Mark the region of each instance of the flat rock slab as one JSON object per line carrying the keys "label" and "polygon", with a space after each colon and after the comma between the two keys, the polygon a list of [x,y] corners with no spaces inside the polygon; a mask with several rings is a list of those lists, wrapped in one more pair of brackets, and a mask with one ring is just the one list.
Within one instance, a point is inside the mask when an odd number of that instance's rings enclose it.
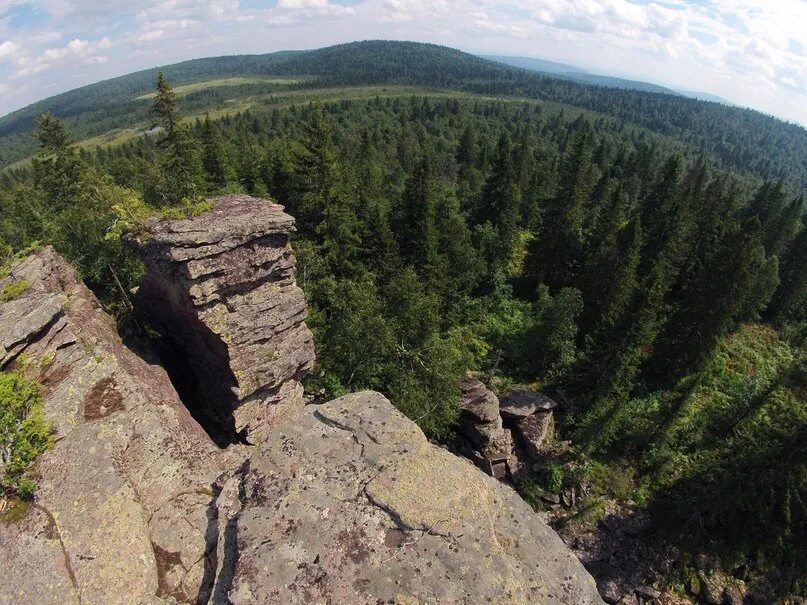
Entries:
{"label": "flat rock slab", "polygon": [[554,533],[512,489],[485,475],[466,460],[428,443],[421,431],[377,392],[351,394],[318,407],[309,405],[303,415],[279,425],[257,453],[226,482],[217,503],[219,538],[217,582],[212,602],[239,605],[258,603],[423,604],[476,603],[566,605],[601,604],[593,579]]}
{"label": "flat rock slab", "polygon": [[500,411],[503,416],[516,419],[529,416],[539,411],[548,411],[552,410],[557,406],[556,402],[542,393],[533,391],[520,390],[512,392],[503,398],[500,405]]}

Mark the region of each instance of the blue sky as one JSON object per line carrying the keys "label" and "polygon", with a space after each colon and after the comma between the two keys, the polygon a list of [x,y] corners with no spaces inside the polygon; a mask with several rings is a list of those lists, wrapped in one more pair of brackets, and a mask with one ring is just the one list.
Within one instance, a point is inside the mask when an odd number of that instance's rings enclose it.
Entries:
{"label": "blue sky", "polygon": [[477,53],[531,56],[575,64],[596,72],[647,80],[682,89],[706,92],[807,125],[807,0],[265,0],[0,0],[0,115],[64,90],[133,71],[195,57],[318,47],[346,41],[377,38],[436,42]]}

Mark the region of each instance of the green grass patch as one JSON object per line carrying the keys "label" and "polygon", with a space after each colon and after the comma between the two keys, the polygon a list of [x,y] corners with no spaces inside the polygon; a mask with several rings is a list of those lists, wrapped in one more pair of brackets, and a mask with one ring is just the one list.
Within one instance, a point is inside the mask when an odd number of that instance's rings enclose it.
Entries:
{"label": "green grass patch", "polygon": [[[233,87],[256,84],[261,84],[287,86],[295,86],[313,80],[315,76],[301,75],[299,76],[277,77],[245,76],[238,76],[226,78],[221,78],[176,86],[173,89],[178,96],[184,96],[198,91],[219,88]],[[136,100],[140,100],[153,99],[157,94],[152,92],[136,97]]]}
{"label": "green grass patch", "polygon": [[27,280],[21,279],[12,282],[6,285],[0,292],[0,303],[7,302],[14,299],[28,289],[32,285]]}

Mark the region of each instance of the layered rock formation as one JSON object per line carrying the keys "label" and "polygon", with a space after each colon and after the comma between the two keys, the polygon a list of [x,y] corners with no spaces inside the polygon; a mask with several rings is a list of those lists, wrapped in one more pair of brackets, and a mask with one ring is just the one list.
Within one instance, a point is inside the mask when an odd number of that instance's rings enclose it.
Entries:
{"label": "layered rock formation", "polygon": [[133,353],[120,341],[113,320],[103,312],[94,296],[77,278],[71,267],[50,248],[43,248],[13,268],[11,275],[0,281],[0,291],[11,281],[26,282],[30,287],[0,306],[0,370],[18,369],[43,385],[45,414],[56,430],[57,444],[38,459],[36,470],[38,489],[36,500],[22,521],[0,525],[0,559],[4,575],[0,587],[0,604],[130,604],[159,595],[191,602],[208,595],[215,563],[207,536],[209,508],[214,495],[210,487],[227,463],[183,405],[164,370]]}
{"label": "layered rock formation", "polygon": [[156,221],[150,225],[153,236],[138,243],[151,269],[140,298],[150,316],[159,322],[183,362],[171,368],[173,382],[182,386],[190,372],[209,393],[192,392],[188,406],[209,405],[202,411],[216,420],[255,404],[248,421],[261,426],[261,446],[218,448],[183,406],[166,373],[147,352],[139,356],[123,345],[112,322],[62,259],[46,248],[14,267],[12,278],[32,285],[12,301],[0,304],[0,366],[17,367],[43,384],[46,413],[58,429],[59,443],[36,462],[37,497],[24,518],[0,524],[0,556],[5,574],[0,586],[0,604],[79,603],[83,605],[197,603],[447,604],[526,603],[581,605],[600,602],[593,580],[565,546],[512,489],[484,475],[470,463],[428,443],[421,431],[378,393],[356,393],[320,406],[299,406],[299,379],[314,358],[303,318],[306,309],[293,282],[293,258],[287,244],[291,221],[278,207],[252,198],[217,199],[212,213],[184,221]]}
{"label": "layered rock formation", "polygon": [[501,413],[507,424],[512,426],[520,444],[530,458],[534,460],[540,459],[547,453],[547,442],[551,440],[554,428],[553,411],[557,404],[551,399],[542,393],[530,391],[518,390],[510,393],[503,399],[500,408]]}
{"label": "layered rock formation", "polygon": [[305,325],[306,305],[303,293],[295,284],[295,261],[289,242],[295,221],[276,204],[246,195],[212,199],[212,209],[201,216],[185,220],[154,219],[148,223],[144,234],[132,241],[146,264],[148,271],[139,290],[138,304],[149,322],[170,340],[169,358],[175,363],[182,358],[187,362],[184,399],[193,401],[193,411],[221,446],[239,439],[255,443],[290,408],[302,406],[302,379],[312,366],[314,358],[313,336]]}
{"label": "layered rock formation", "polygon": [[458,452],[467,457],[488,474],[502,480],[514,480],[523,469],[536,462],[543,461],[549,453],[547,445],[551,441],[554,427],[553,410],[557,404],[550,398],[539,392],[519,390],[507,394],[502,401],[475,375],[470,375],[459,385],[462,392],[460,403],[461,414],[460,429],[463,438],[458,447]]}
{"label": "layered rock formation", "polygon": [[513,453],[512,432],[503,426],[498,397],[480,380],[476,376],[470,375],[459,385],[462,392],[460,403],[461,414],[460,423],[461,432],[469,442],[463,449],[465,455],[471,459],[488,474],[500,479],[505,479],[508,473],[507,464]]}

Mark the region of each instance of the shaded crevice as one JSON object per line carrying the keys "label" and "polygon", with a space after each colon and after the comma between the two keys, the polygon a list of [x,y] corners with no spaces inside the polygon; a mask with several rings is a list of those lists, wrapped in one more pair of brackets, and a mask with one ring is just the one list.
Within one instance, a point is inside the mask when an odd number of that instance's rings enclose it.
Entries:
{"label": "shaded crevice", "polygon": [[145,324],[153,327],[158,335],[151,343],[179,396],[191,415],[202,427],[217,446],[224,448],[239,441],[235,428],[235,420],[233,413],[238,404],[238,383],[230,365],[228,348],[219,334],[215,333],[195,315],[184,311],[172,304],[176,294],[164,289],[164,284],[157,280],[146,277],[136,300],[136,309],[143,319]]}
{"label": "shaded crevice", "polygon": [[223,534],[219,536],[219,510],[215,511],[216,518],[215,522],[216,532],[216,559],[218,559],[218,539],[222,540],[221,546],[222,558],[219,565],[214,568],[214,580],[210,597],[212,605],[230,605],[229,595],[231,591],[235,577],[237,564],[240,556],[238,541],[238,523],[247,500],[245,478],[250,468],[250,460],[246,459],[233,476],[238,478],[238,510],[232,513],[224,528]]}
{"label": "shaded crevice", "polygon": [[218,508],[217,503],[221,490],[215,483],[212,487],[213,495],[207,507],[207,525],[205,534],[204,567],[204,572],[202,580],[196,600],[198,605],[206,605],[209,601],[213,593],[214,585],[216,580],[218,564],[218,554],[219,528],[218,524],[219,520]]}
{"label": "shaded crevice", "polygon": [[207,363],[199,364],[201,351],[195,351],[192,359],[190,351],[191,347],[183,346],[168,336],[162,336],[154,343],[161,362],[181,400],[192,416],[202,427],[218,447],[223,448],[239,441],[236,431],[233,413],[237,403],[237,398],[233,390],[236,386],[236,382],[228,363],[216,361],[214,355],[205,355]]}

